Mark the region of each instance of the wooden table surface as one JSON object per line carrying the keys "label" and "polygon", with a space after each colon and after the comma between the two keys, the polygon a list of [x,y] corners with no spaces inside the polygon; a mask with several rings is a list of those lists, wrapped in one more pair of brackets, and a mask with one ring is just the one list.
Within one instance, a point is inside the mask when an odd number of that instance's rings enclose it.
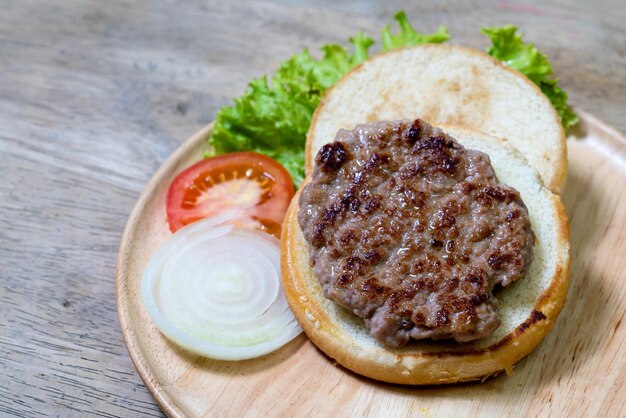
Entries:
{"label": "wooden table surface", "polygon": [[274,70],[281,61],[305,47],[313,50],[327,42],[343,42],[360,29],[373,36],[403,7],[418,30],[431,31],[446,23],[456,43],[483,49],[488,43],[478,30],[481,26],[514,23],[549,56],[572,102],[624,132],[626,128],[626,6],[622,1],[544,1],[539,5],[519,1],[465,2],[419,2],[415,5],[370,0],[354,5],[332,1],[297,1],[221,2],[193,1],[1,0],[0,7],[0,220],[3,225],[0,236],[0,415],[31,416],[41,415],[158,416],[162,414],[133,367],[120,330],[115,303],[115,268],[119,239],[130,211],[145,184],[161,164],[182,142],[214,118],[216,111],[242,92],[249,79]]}

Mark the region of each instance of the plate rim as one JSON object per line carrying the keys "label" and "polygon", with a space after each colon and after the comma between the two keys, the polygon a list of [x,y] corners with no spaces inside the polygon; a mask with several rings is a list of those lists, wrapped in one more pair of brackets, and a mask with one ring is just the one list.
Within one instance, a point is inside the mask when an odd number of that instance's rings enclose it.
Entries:
{"label": "plate rim", "polygon": [[195,147],[199,141],[207,138],[213,128],[214,122],[210,122],[186,140],[162,163],[143,189],[134,205],[126,222],[120,241],[116,264],[116,304],[120,326],[126,347],[133,364],[144,384],[165,414],[171,417],[184,417],[183,411],[176,406],[174,401],[160,390],[160,385],[153,375],[149,367],[145,365],[137,341],[131,340],[129,311],[121,308],[126,305],[126,296],[123,291],[127,278],[125,262],[127,258],[128,248],[131,243],[130,237],[133,233],[138,220],[150,197],[159,184],[159,179],[167,172],[175,168],[182,155]]}

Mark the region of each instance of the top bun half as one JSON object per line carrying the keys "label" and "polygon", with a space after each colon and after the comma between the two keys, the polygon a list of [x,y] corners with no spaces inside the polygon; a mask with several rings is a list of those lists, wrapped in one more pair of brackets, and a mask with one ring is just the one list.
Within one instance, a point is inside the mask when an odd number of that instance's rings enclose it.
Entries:
{"label": "top bun half", "polygon": [[315,155],[322,145],[333,141],[339,128],[352,129],[358,124],[375,121],[420,118],[436,126],[445,124],[463,127],[506,139],[525,156],[528,161],[538,172],[545,185],[556,194],[564,187],[567,164],[565,135],[559,116],[549,100],[527,77],[480,51],[456,46],[428,44],[414,47],[395,50],[377,56],[354,68],[326,92],[314,115],[307,137],[305,161],[307,175],[312,172]]}

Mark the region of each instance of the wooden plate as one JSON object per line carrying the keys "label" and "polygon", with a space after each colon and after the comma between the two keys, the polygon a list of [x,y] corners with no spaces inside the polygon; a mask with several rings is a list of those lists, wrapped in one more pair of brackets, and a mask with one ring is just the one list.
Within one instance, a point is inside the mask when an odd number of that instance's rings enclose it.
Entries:
{"label": "wooden plate", "polygon": [[117,300],[121,327],[132,359],[141,377],[168,416],[347,416],[464,416],[468,415],[491,416],[525,415],[530,416],[624,416],[626,412],[626,323],[622,322],[626,309],[626,137],[581,111],[582,122],[568,140],[569,175],[563,196],[570,220],[572,275],[568,301],[552,332],[530,355],[517,364],[511,377],[502,374],[483,383],[461,384],[433,387],[408,387],[381,383],[360,377],[334,364],[302,335],[278,351],[258,359],[239,362],[214,361],[185,352],[162,336],[151,321],[140,300],[140,281],[143,269],[150,257],[169,234],[165,214],[165,193],[174,175],[202,157],[210,125],[191,138],[167,160],[145,188],[130,217],[123,235],[118,259]]}

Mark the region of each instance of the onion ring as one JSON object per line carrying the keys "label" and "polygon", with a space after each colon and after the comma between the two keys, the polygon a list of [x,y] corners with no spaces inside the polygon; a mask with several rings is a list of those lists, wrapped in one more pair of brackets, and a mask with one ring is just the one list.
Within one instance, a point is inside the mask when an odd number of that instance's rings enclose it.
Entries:
{"label": "onion ring", "polygon": [[278,240],[269,234],[235,224],[240,215],[236,212],[230,212],[196,222],[179,230],[152,256],[144,271],[141,286],[141,297],[150,317],[165,336],[180,346],[194,353],[219,360],[241,360],[257,357],[276,350],[296,337],[302,330],[289,308],[285,298],[280,279],[280,250]]}

